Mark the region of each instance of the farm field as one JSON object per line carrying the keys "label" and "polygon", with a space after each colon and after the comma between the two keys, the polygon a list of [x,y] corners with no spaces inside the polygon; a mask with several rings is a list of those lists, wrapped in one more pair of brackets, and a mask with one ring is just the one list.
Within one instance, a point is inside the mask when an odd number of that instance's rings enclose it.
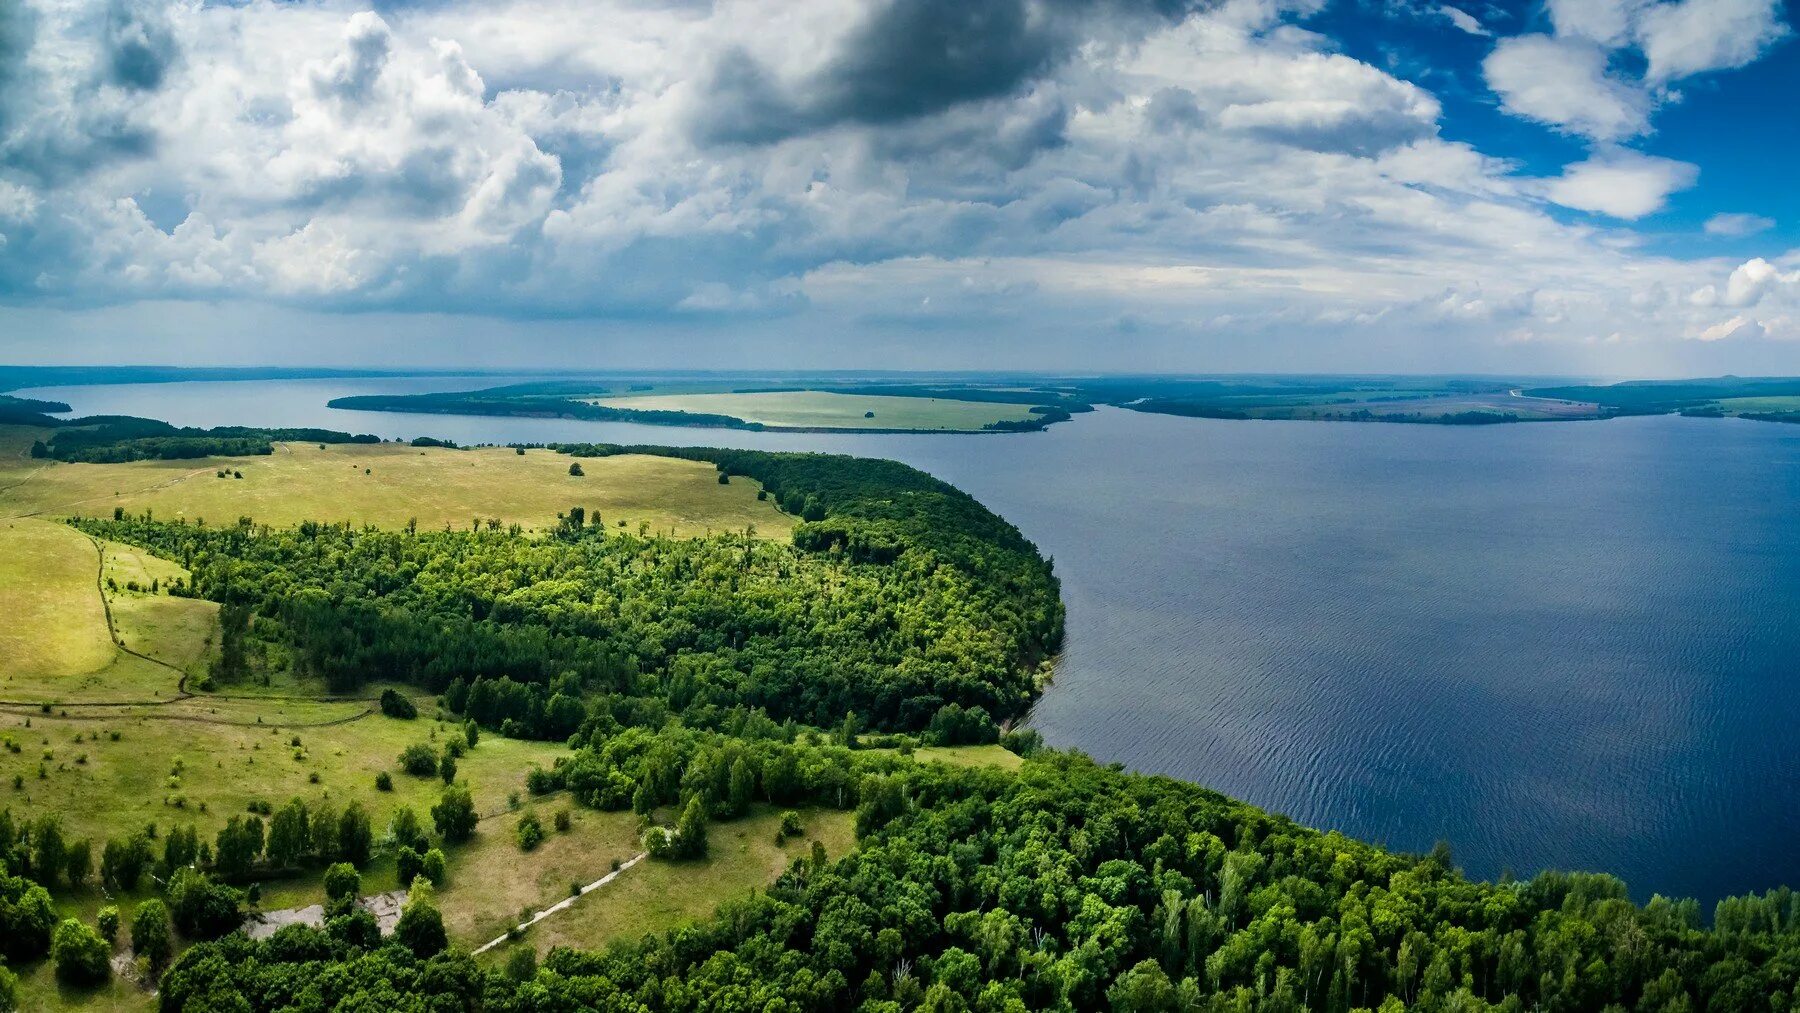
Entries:
{"label": "farm field", "polygon": [[666,395],[651,394],[593,399],[592,403],[610,407],[726,415],[772,427],[978,431],[991,422],[1031,420],[1031,403],[992,403],[921,397],[846,394],[817,391],[785,391],[749,393],[705,393]]}

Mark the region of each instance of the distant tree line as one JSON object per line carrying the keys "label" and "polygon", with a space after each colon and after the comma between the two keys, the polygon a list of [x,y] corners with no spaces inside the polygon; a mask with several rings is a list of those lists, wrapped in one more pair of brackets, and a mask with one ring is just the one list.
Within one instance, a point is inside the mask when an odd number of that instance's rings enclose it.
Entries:
{"label": "distant tree line", "polygon": [[324,444],[379,443],[381,439],[372,435],[353,435],[324,429],[228,427],[205,428],[177,427],[161,421],[124,416],[92,416],[56,423],[57,429],[48,439],[34,442],[30,454],[36,458],[85,463],[120,463],[139,460],[180,460],[222,456],[265,456],[272,453],[274,442],[292,441]]}

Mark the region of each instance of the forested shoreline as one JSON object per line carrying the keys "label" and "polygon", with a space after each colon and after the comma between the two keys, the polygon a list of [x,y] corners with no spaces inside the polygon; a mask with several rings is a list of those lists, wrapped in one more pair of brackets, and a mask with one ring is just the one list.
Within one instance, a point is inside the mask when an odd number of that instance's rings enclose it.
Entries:
{"label": "forested shoreline", "polygon": [[[436,696],[441,730],[400,754],[399,773],[445,782],[428,822],[409,811],[379,833],[359,803],[269,806],[231,817],[211,842],[175,824],[102,842],[66,841],[55,819],[0,819],[0,930],[9,962],[51,958],[68,981],[93,980],[102,937],[77,918],[58,921],[46,888],[96,877],[111,890],[156,883],[160,896],[139,906],[163,1010],[866,1010],[1206,1010],[1215,1013],[1592,1010],[1655,1013],[1788,1013],[1800,979],[1800,896],[1785,889],[1720,902],[1708,918],[1695,902],[1656,897],[1640,906],[1611,875],[1556,872],[1486,884],[1462,876],[1448,847],[1410,856],[1305,826],[1194,784],[1104,766],[1005,725],[1026,714],[1063,627],[1054,568],[1016,528],[958,489],[902,464],[829,455],[568,443],[551,447],[571,462],[641,453],[712,463],[721,483],[748,480],[799,522],[789,542],[738,531],[673,539],[573,506],[538,532],[476,516],[457,529],[194,523],[115,511],[110,518],[69,518],[77,529],[182,563],[192,576],[163,589],[220,603],[222,643],[209,677],[217,689],[290,671],[344,693],[395,681]],[[431,899],[447,860],[476,833],[516,834],[527,850],[546,832],[531,816],[500,828],[478,816],[456,762],[487,733],[564,743],[569,752],[524,778],[529,793],[596,810],[639,813],[644,846],[654,859],[681,863],[705,852],[707,827],[786,807],[854,811],[857,849],[832,861],[820,850],[796,858],[768,890],[726,899],[712,919],[592,952],[553,948],[544,960],[487,965],[452,945]],[[260,874],[328,865],[325,928],[289,926],[258,942],[232,931]],[[392,936],[354,906],[358,869],[383,850],[414,892]],[[1018,771],[922,762],[924,747],[997,742],[1026,758]],[[427,703],[389,688],[380,695],[381,720],[416,721]],[[194,944],[175,957],[170,932]]]}
{"label": "forested shoreline", "polygon": [[595,736],[560,772],[564,779],[604,786],[586,800],[610,805],[660,780],[731,819],[731,788],[744,770],[748,792],[856,809],[859,848],[836,863],[802,857],[766,892],[724,902],[713,920],[595,953],[558,949],[524,975],[484,969],[459,951],[355,939],[351,925],[285,929],[262,944],[235,937],[189,950],[162,981],[164,1010],[257,1009],[677,1010],[736,1009],[903,1011],[1065,1009],[1257,1011],[1498,1010],[1787,1011],[1800,967],[1800,898],[1786,890],[1722,902],[1709,929],[1694,904],[1657,898],[1639,908],[1612,876],[1556,873],[1496,884],[1468,882],[1453,868],[1448,851],[1410,857],[1304,827],[1194,785],[1102,767],[1079,755],[1039,750],[1020,773],[899,763],[893,755],[670,730]]}
{"label": "forested shoreline", "polygon": [[1015,529],[957,489],[898,463],[822,455],[583,445],[559,448],[574,457],[648,453],[714,462],[724,482],[733,474],[755,477],[778,503],[805,519],[787,545],[732,532],[685,540],[620,529],[574,505],[547,537],[477,517],[462,531],[380,530],[314,523],[278,530],[250,522],[211,526],[116,513],[111,519],[77,518],[74,526],[92,535],[144,547],[193,571],[172,593],[210,598],[227,609],[220,679],[241,679],[273,664],[321,678],[336,692],[351,692],[374,674],[449,695],[459,712],[471,700],[483,722],[532,738],[564,739],[592,712],[609,712],[625,724],[658,724],[672,716],[715,727],[734,709],[759,708],[781,720],[832,726],[853,712],[870,728],[918,731],[950,705],[1002,722],[1022,716],[1036,692],[1037,668],[1061,642],[1063,613],[1052,568]]}

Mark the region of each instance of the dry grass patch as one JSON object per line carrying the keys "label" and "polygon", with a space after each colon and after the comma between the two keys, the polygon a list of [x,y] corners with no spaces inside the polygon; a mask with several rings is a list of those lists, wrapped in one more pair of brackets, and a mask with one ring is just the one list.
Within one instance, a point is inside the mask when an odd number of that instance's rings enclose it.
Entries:
{"label": "dry grass patch", "polygon": [[[810,856],[813,839],[822,842],[830,859],[844,856],[854,845],[853,814],[834,810],[803,810],[804,835],[777,846],[774,840],[780,813],[760,807],[754,815],[736,821],[708,824],[708,855],[704,860],[684,862],[643,861],[608,885],[582,897],[568,910],[557,913],[530,929],[520,941],[499,947],[483,957],[501,964],[515,946],[532,946],[540,957],[554,945],[596,950],[618,939],[635,939],[708,917],[723,900],[768,886],[797,857]],[[606,865],[596,865],[599,870],[584,883],[605,874]]]}

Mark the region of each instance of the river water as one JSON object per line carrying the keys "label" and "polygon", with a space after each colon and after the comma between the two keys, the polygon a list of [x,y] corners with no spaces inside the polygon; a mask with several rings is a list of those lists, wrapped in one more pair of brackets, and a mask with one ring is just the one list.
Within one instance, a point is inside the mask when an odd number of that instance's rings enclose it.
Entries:
{"label": "river water", "polygon": [[1312,824],[1413,851],[1444,839],[1473,876],[1574,867],[1621,874],[1641,900],[1656,892],[1702,899],[1800,881],[1800,756],[1794,731],[1800,707],[1800,426],[1676,417],[1478,427],[1195,420],[1104,409],[1036,434],[978,436],[775,434],[552,420],[395,415],[327,410],[325,401],[341,394],[467,389],[499,381],[434,377],[417,379],[178,383],[44,389],[28,393],[69,402],[81,413],[131,413],[188,425],[309,425],[402,438],[428,434],[468,442],[580,440],[821,450],[900,459],[964,488],[1015,523],[1056,561],[1070,611],[1066,655],[1031,721],[1052,744],[1205,784]]}

